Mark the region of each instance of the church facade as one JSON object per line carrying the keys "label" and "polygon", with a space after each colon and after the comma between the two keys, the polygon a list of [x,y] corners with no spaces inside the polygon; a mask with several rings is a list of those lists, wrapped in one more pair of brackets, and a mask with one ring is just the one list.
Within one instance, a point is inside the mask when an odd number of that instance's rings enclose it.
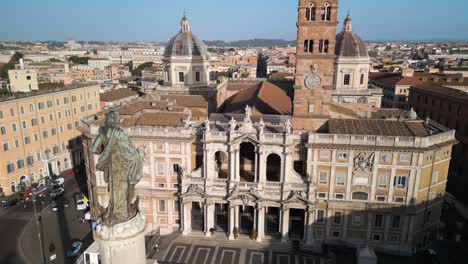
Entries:
{"label": "church facade", "polygon": [[[337,109],[346,109],[348,105],[373,104],[378,108],[381,92],[368,90],[365,84],[368,78],[367,49],[354,43],[361,43],[352,32],[350,17],[345,21],[343,33],[336,35],[338,0],[299,0],[297,62],[293,95],[289,98],[283,83],[237,84],[241,94],[229,101],[236,105],[232,111],[204,111],[210,103],[202,92],[207,74],[204,67],[204,56],[196,56],[192,64],[186,64],[185,53],[204,55],[203,47],[191,34],[186,18],[182,19],[180,35],[170,41],[165,54],[166,85],[153,93],[120,109],[121,125],[130,135],[134,144],[147,148],[148,155],[145,165],[143,181],[135,189],[141,200],[141,210],[145,213],[149,227],[167,232],[179,230],[184,234],[197,234],[210,236],[213,231],[231,240],[239,236],[249,236],[256,241],[275,240],[288,241],[297,240],[306,245],[317,248],[324,244],[336,244],[357,247],[367,246],[384,251],[410,255],[436,237],[441,212],[452,148],[455,143],[454,132],[431,120],[420,120],[412,111],[397,119],[386,118],[382,115],[365,118],[356,117],[336,118]],[[93,168],[97,157],[85,150],[92,203],[106,201],[107,190],[101,174]],[[103,117],[99,116],[83,120],[84,146],[89,146],[96,135]],[[290,110],[274,103],[290,100]],[[180,49],[190,42],[190,49],[179,53]],[[273,108],[280,114],[267,114]]]}

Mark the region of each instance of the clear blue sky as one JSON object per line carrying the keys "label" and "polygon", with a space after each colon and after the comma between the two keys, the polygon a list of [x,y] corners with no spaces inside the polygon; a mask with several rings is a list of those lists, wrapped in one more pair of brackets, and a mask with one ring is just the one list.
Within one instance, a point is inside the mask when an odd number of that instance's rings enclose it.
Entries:
{"label": "clear blue sky", "polygon": [[[0,35],[0,40],[65,40],[71,37],[81,40],[140,41],[165,41],[177,32],[180,19],[185,9],[191,22],[192,30],[204,40],[232,40],[256,38],[278,38],[291,40],[296,38],[297,0],[239,0],[235,1],[219,0],[4,0],[2,4]],[[354,24],[354,30],[366,40],[468,40],[468,0],[463,0],[340,0],[340,22],[350,8]]]}

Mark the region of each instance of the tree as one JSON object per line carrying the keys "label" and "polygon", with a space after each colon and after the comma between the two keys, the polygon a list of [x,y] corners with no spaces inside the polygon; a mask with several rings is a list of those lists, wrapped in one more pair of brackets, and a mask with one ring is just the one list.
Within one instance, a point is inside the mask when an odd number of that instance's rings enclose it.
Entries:
{"label": "tree", "polygon": [[140,76],[142,75],[142,71],[146,68],[148,67],[152,67],[153,63],[154,62],[146,62],[142,64],[141,64],[136,68],[133,70],[132,71],[132,76]]}
{"label": "tree", "polygon": [[78,64],[88,64],[88,62],[89,58],[87,57],[72,56],[68,58],[68,61],[71,62]]}
{"label": "tree", "polygon": [[46,61],[48,62],[54,63],[57,62],[63,62],[60,60],[55,58],[51,58]]}
{"label": "tree", "polygon": [[8,63],[4,65],[4,67],[0,69],[0,78],[4,79],[8,79],[8,70],[14,69],[16,64],[19,63],[19,59],[23,58],[24,56],[23,54],[19,52],[15,52],[15,54],[13,55]]}
{"label": "tree", "polygon": [[241,74],[241,78],[249,78],[250,75],[248,74],[250,73],[244,72],[242,73]]}

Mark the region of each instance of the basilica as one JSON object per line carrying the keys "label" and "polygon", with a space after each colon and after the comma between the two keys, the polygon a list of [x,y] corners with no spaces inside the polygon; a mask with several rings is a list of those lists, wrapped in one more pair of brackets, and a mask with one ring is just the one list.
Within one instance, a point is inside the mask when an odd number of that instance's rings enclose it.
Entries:
{"label": "basilica", "polygon": [[[414,111],[405,112],[395,119],[389,110],[380,109],[382,90],[369,88],[368,81],[370,61],[366,45],[353,30],[351,16],[346,17],[341,31],[337,35],[338,13],[338,0],[300,0],[298,9],[296,74],[294,81],[227,81],[216,86],[208,85],[208,52],[203,42],[192,32],[187,17],[182,18],[179,32],[168,42],[164,56],[165,82],[151,92],[119,108],[120,125],[130,136],[134,144],[145,149],[146,157],[143,180],[137,185],[136,192],[140,198],[140,210],[145,213],[149,231],[158,229],[163,233],[180,232],[184,235],[224,236],[229,239],[247,236],[256,241],[280,240],[284,242],[294,240],[316,249],[325,244],[342,245],[358,248],[368,246],[376,250],[410,255],[436,237],[452,149],[455,143],[454,132],[431,120],[421,120]],[[95,170],[97,157],[88,151],[105,117],[102,113],[82,120],[82,127],[91,204],[104,206],[108,196],[107,189],[101,173]]]}

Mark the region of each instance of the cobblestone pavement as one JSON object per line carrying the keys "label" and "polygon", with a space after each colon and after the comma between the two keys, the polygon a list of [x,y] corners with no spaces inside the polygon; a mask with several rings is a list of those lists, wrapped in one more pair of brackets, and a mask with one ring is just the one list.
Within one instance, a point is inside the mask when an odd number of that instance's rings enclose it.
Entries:
{"label": "cobblestone pavement", "polygon": [[243,238],[233,241],[228,240],[223,236],[213,238],[198,236],[180,236],[174,240],[165,248],[159,248],[162,257],[158,259],[161,263],[180,264],[316,264],[325,263],[326,258],[320,254],[307,251],[294,252],[289,243],[280,243],[275,241],[259,243],[252,241],[247,238]]}

